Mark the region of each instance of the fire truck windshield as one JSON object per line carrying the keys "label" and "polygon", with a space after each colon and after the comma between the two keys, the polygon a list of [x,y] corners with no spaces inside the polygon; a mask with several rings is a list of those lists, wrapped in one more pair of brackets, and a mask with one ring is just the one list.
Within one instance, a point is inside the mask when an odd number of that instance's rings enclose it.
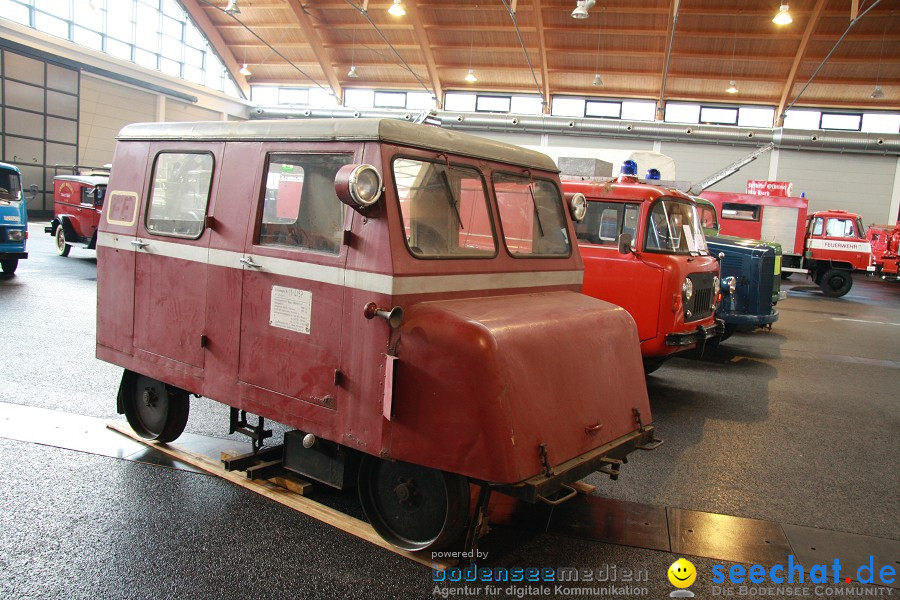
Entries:
{"label": "fire truck windshield", "polygon": [[704,234],[700,226],[700,222],[695,206],[686,200],[665,197],[656,200],[650,209],[645,239],[645,250],[649,251],[682,254],[707,254],[707,248]]}

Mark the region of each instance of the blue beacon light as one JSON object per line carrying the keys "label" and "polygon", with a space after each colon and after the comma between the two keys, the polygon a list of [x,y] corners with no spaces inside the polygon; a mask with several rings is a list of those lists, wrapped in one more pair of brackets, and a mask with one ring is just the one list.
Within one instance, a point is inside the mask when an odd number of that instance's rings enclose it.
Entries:
{"label": "blue beacon light", "polygon": [[632,160],[627,160],[622,163],[620,171],[620,175],[632,176],[636,176],[638,168],[636,162]]}
{"label": "blue beacon light", "polygon": [[659,170],[654,168],[650,168],[647,172],[645,179],[648,180],[661,180],[661,175]]}

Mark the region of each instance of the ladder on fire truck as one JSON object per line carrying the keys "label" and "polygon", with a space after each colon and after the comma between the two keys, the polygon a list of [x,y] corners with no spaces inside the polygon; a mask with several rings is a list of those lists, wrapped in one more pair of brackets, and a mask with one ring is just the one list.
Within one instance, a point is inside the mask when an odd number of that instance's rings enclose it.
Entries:
{"label": "ladder on fire truck", "polygon": [[763,154],[773,149],[775,144],[771,142],[756,149],[752,152],[720,170],[708,176],[699,182],[692,185],[689,192],[696,195],[735,173],[744,166],[754,161]]}

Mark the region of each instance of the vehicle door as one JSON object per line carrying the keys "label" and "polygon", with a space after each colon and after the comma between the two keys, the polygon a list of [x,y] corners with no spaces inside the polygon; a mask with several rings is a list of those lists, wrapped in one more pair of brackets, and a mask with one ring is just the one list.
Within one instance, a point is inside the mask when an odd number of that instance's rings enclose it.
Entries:
{"label": "vehicle door", "polygon": [[583,290],[587,294],[623,307],[630,313],[637,323],[639,337],[642,341],[657,336],[660,290],[662,278],[661,270],[647,264],[634,252],[622,255],[618,251],[618,236],[623,233],[631,234],[633,241],[632,248],[641,249],[642,233],[639,226],[640,204],[633,203],[590,201],[585,219],[575,227],[585,268]]}
{"label": "vehicle door", "polygon": [[213,176],[222,159],[224,143],[193,143],[189,145],[151,144],[150,186],[147,190],[136,238],[130,242],[135,250],[134,346],[138,349],[199,368],[204,366],[207,278],[210,233],[206,218],[211,195],[216,193],[218,177]]}
{"label": "vehicle door", "polygon": [[[336,196],[334,181],[339,167],[353,162],[356,145],[336,144],[320,145],[315,153],[298,153],[286,145],[267,144],[262,147],[265,164],[259,192],[250,217],[250,225],[242,259],[241,323],[238,378],[242,385],[242,394],[273,403],[286,398],[335,409],[336,381],[340,363],[344,290],[344,270],[348,247],[342,243],[348,211]],[[282,405],[284,411],[296,413],[301,408]]]}

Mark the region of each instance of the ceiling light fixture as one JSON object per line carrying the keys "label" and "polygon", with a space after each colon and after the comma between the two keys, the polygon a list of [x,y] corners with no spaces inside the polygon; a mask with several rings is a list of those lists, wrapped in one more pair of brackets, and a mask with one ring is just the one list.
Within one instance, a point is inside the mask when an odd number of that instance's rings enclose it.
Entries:
{"label": "ceiling light fixture", "polygon": [[793,20],[789,12],[789,6],[787,2],[785,2],[780,5],[778,12],[772,20],[775,24],[783,26],[784,25],[790,24]]}
{"label": "ceiling light fixture", "polygon": [[252,75],[252,73],[249,69],[247,63],[244,63],[239,71],[239,73],[245,77],[248,77]]}
{"label": "ceiling light fixture", "polygon": [[241,11],[237,4],[238,0],[229,0],[229,1],[224,11],[226,14],[231,15],[240,14]]}
{"label": "ceiling light fixture", "polygon": [[594,78],[592,84],[594,86],[602,86],[603,84],[602,78],[600,74],[598,73],[594,75]]}
{"label": "ceiling light fixture", "polygon": [[349,78],[357,78],[360,76],[359,75],[356,70],[356,66],[352,65],[349,70],[347,74],[348,79]]}
{"label": "ceiling light fixture", "polygon": [[388,10],[389,14],[397,17],[404,16],[406,13],[402,0],[393,0],[393,4],[391,6]]}
{"label": "ceiling light fixture", "polygon": [[467,74],[464,79],[468,82],[471,83],[477,82],[477,78],[474,73],[474,69],[469,68]]}
{"label": "ceiling light fixture", "polygon": [[586,19],[590,16],[588,11],[596,5],[596,0],[576,0],[576,8],[571,12],[571,17],[577,19]]}
{"label": "ceiling light fixture", "polygon": [[738,88],[736,86],[736,81],[732,79],[729,83],[729,87],[725,90],[726,92],[731,94],[735,94],[739,92]]}
{"label": "ceiling light fixture", "polygon": [[876,85],[870,95],[870,98],[875,99],[881,99],[884,97],[884,93],[880,85]]}

